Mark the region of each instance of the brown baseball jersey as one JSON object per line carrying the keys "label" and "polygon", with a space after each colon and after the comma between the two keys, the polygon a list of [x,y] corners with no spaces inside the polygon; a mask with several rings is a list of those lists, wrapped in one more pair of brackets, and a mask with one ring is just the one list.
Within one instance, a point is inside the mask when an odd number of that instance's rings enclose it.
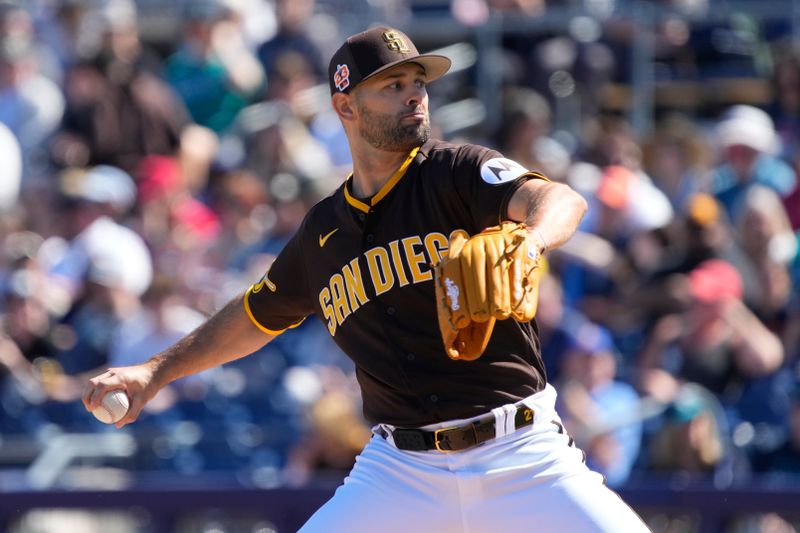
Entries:
{"label": "brown baseball jersey", "polygon": [[546,381],[535,322],[519,323],[512,319],[498,321],[483,357],[471,362],[450,360],[445,353],[437,321],[432,268],[447,250],[449,233],[460,228],[472,235],[505,219],[509,199],[525,180],[543,177],[487,148],[470,144],[456,145],[432,139],[411,152],[399,169],[373,197],[361,200],[351,195],[352,175],[335,192],[315,205],[263,278],[245,293],[245,310],[257,326],[272,335],[297,325],[313,312],[326,326],[336,343],[354,361],[362,393],[364,412],[367,420],[399,426],[420,426],[444,420],[474,416],[500,405],[517,401],[543,389]]}

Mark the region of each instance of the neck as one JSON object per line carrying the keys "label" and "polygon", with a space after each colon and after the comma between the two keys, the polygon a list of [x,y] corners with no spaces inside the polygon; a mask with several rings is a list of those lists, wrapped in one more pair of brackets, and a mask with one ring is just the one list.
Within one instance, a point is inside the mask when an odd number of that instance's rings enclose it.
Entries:
{"label": "neck", "polygon": [[384,186],[405,160],[410,152],[391,152],[382,150],[369,146],[353,147],[351,151],[353,159],[353,168],[352,193],[355,197],[364,198],[374,195]]}

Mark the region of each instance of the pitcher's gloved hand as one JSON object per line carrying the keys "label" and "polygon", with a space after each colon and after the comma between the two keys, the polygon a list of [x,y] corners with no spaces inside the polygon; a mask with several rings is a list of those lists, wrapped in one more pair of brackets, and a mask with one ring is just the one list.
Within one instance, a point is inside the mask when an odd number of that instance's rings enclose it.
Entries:
{"label": "pitcher's gloved hand", "polygon": [[451,359],[474,360],[481,356],[491,336],[495,321],[512,317],[519,321],[530,321],[537,311],[540,270],[540,250],[524,224],[504,221],[501,225],[488,228],[470,238],[464,230],[455,230],[450,236],[448,253],[435,268],[435,284],[439,324],[446,352]]}

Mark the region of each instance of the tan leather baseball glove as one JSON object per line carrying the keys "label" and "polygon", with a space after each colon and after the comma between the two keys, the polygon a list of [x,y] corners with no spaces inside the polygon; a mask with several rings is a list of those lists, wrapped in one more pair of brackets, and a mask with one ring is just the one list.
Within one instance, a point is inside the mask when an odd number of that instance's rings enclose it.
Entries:
{"label": "tan leather baseball glove", "polygon": [[439,325],[446,352],[451,359],[474,360],[481,356],[491,336],[495,321],[512,317],[519,321],[529,321],[534,317],[537,309],[540,271],[540,254],[523,223],[505,222],[500,225],[489,228],[470,238],[464,230],[453,231],[450,236],[448,253],[435,268],[435,284]]}

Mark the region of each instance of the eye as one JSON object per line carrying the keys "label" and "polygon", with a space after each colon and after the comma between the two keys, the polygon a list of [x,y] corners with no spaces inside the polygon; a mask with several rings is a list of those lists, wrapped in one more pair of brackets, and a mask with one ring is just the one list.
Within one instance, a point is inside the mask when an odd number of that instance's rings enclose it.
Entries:
{"label": "eye", "polygon": [[421,79],[417,79],[416,81],[415,79],[415,85],[419,88],[424,88],[426,85],[426,81]]}

